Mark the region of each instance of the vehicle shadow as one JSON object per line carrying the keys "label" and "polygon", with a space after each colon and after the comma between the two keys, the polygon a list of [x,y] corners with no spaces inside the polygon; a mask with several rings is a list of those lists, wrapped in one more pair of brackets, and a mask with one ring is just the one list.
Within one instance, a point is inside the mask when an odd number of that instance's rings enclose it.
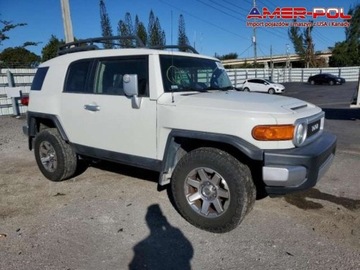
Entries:
{"label": "vehicle shadow", "polygon": [[304,210],[313,209],[320,209],[324,207],[321,203],[308,200],[309,199],[314,199],[326,201],[336,204],[345,208],[352,211],[359,210],[360,208],[360,200],[356,200],[343,197],[339,197],[319,191],[318,189],[312,188],[312,189],[305,191],[287,195],[284,196],[285,201],[299,208]]}
{"label": "vehicle shadow", "polygon": [[162,212],[158,204],[149,205],[145,219],[150,231],[150,235],[146,238],[134,246],[134,255],[133,259],[129,265],[129,270],[146,269],[175,269],[184,270],[191,269],[191,264],[190,262],[193,256],[194,251],[191,243],[178,228],[171,226]]}
{"label": "vehicle shadow", "polygon": [[353,121],[358,120],[360,119],[360,109],[354,108],[323,108],[323,110],[325,113],[325,118],[331,120],[349,120]]}

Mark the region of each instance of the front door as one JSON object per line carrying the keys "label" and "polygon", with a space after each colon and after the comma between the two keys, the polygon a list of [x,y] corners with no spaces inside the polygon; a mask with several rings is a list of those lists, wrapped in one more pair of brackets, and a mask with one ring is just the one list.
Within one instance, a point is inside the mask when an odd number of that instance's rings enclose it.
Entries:
{"label": "front door", "polygon": [[[156,159],[156,101],[150,100],[148,85],[148,56],[140,56],[135,58],[122,57],[85,60],[73,63],[70,67],[62,96],[61,111],[62,118],[60,120],[71,143],[82,146],[86,146],[95,150],[97,149],[129,155]],[[142,99],[141,108],[132,108],[131,98],[126,97],[123,90],[122,79],[125,74],[138,74],[139,95]]]}

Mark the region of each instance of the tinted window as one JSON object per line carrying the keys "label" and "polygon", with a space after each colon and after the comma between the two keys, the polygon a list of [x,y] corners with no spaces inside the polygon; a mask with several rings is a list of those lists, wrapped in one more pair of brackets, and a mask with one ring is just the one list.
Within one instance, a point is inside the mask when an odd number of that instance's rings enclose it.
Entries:
{"label": "tinted window", "polygon": [[140,57],[100,59],[97,63],[94,85],[94,93],[100,94],[115,95],[124,95],[123,82],[123,76],[126,74],[137,74],[138,78],[139,96],[149,96],[148,91],[148,60],[147,56],[140,56]]}
{"label": "tinted window", "polygon": [[67,77],[65,85],[64,92],[77,92],[81,93],[86,92],[90,92],[90,88],[87,84],[87,79],[90,74],[89,74],[91,66],[92,60],[84,60],[76,62],[75,62],[70,65],[68,70]]}
{"label": "tinted window", "polygon": [[50,67],[39,67],[37,71],[34,78],[31,86],[31,90],[41,90],[43,83],[44,80],[46,75],[49,68]]}

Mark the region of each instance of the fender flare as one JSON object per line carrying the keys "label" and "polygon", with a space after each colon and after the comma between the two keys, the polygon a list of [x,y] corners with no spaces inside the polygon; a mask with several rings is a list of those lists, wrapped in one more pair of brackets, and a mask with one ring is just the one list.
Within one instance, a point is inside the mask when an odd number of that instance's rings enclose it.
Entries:
{"label": "fender flare", "polygon": [[57,116],[55,115],[42,113],[34,112],[29,112],[28,110],[27,115],[28,136],[29,140],[29,149],[32,150],[32,139],[36,136],[37,132],[37,119],[50,120],[58,130],[60,135],[64,141],[68,142],[69,141],[67,136]]}
{"label": "fender flare", "polygon": [[181,144],[177,143],[176,139],[180,138],[185,139],[190,139],[216,143],[220,143],[231,146],[238,150],[250,159],[258,161],[262,161],[264,157],[264,151],[257,147],[238,137],[232,135],[212,133],[184,130],[175,129],[170,132],[168,137],[165,149],[164,154],[162,165],[162,169],[159,178],[159,185],[163,186],[169,183],[171,178],[172,173],[178,161],[179,161],[177,155],[178,151],[181,147]]}

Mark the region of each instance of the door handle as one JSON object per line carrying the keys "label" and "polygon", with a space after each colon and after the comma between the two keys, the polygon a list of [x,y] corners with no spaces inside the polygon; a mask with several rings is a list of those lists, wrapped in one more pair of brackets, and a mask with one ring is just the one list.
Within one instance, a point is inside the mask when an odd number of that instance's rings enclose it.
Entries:
{"label": "door handle", "polygon": [[99,106],[95,104],[86,104],[85,106],[84,104],[84,108],[85,110],[94,111],[92,112],[100,111],[100,106]]}

